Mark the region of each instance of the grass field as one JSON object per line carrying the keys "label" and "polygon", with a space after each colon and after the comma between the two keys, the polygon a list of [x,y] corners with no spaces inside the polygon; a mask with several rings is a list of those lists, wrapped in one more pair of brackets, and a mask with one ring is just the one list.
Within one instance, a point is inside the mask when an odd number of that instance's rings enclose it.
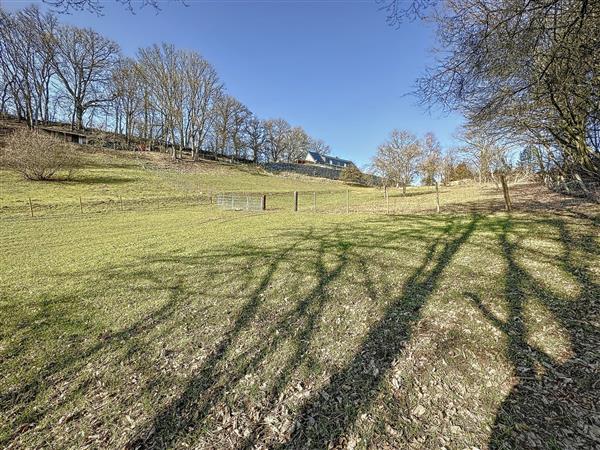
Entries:
{"label": "grass field", "polygon": [[[263,213],[220,211],[211,206],[184,205],[168,209],[107,210],[104,214],[73,214],[39,219],[7,214],[10,220],[0,220],[0,445],[9,448],[489,448],[592,448],[600,446],[600,383],[600,245],[598,208],[550,195],[545,204],[534,187],[514,189],[516,213],[500,212],[497,193],[456,187],[444,213],[375,214],[368,206],[379,191],[363,190],[365,201],[351,213],[293,213],[284,207]],[[37,195],[58,204],[82,193],[99,198],[118,187],[121,196],[165,195],[155,183],[171,186],[175,197],[198,183],[206,190],[238,190],[259,192],[318,191],[345,194],[345,185],[246,172],[237,178],[234,167],[219,168],[232,174],[140,167],[141,162],[127,158],[111,167],[109,155],[107,164],[81,173],[82,180],[97,169],[106,182],[28,183],[2,171],[2,203],[9,206],[24,196]],[[129,170],[134,181],[109,183]]]}
{"label": "grass field", "polygon": [[[198,163],[186,162],[172,163],[165,154],[103,151],[84,154],[85,167],[77,171],[71,179],[40,183],[28,182],[16,173],[0,170],[0,218],[22,218],[30,216],[33,208],[34,217],[67,216],[125,210],[134,211],[178,208],[210,204],[210,198],[221,192],[232,192],[252,195],[267,194],[268,209],[291,211],[293,207],[293,191],[299,191],[299,207],[301,211],[313,211],[315,197],[318,212],[343,213],[349,208],[352,212],[398,214],[436,211],[436,190],[431,187],[410,187],[405,197],[399,189],[388,189],[389,201],[385,202],[383,189],[347,185],[337,182],[290,174],[286,176],[275,176],[251,165],[230,165],[208,161]],[[496,210],[501,199],[500,191],[491,184],[485,187],[471,186],[440,187],[440,202],[442,210],[484,200],[489,204],[494,201]]]}

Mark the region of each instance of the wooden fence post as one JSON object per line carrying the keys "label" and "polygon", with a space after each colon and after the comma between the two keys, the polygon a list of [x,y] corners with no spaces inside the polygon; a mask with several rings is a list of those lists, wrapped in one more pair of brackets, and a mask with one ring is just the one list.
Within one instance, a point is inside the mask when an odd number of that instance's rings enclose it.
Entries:
{"label": "wooden fence post", "polygon": [[294,212],[297,212],[298,210],[298,191],[294,191]]}
{"label": "wooden fence post", "polygon": [[440,208],[439,189],[439,185],[437,181],[435,182],[436,196],[436,209],[437,213],[440,213]]}
{"label": "wooden fence post", "polygon": [[266,198],[267,198],[266,194],[263,194],[261,198],[261,210],[266,210]]}
{"label": "wooden fence post", "polygon": [[29,202],[30,209],[31,215],[31,217],[34,217],[34,214],[32,202],[31,198],[30,197],[28,198]]}
{"label": "wooden fence post", "polygon": [[83,208],[82,199],[80,195],[79,199],[80,207],[80,211],[82,215],[83,213]]}
{"label": "wooden fence post", "polygon": [[119,195],[119,199],[121,212],[123,212],[124,208],[123,210],[123,203],[121,195]]}
{"label": "wooden fence post", "polygon": [[500,177],[501,182],[503,190],[504,197],[506,209],[509,213],[511,211],[512,207],[509,191],[508,185],[505,177],[503,173]]}
{"label": "wooden fence post", "polygon": [[313,192],[313,212],[316,212],[316,206],[317,202],[316,198],[317,198],[316,192]]}

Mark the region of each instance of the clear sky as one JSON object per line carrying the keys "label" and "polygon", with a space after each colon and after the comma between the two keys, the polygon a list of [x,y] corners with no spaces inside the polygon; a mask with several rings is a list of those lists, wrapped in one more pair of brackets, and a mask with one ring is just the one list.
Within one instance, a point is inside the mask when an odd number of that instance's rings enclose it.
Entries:
{"label": "clear sky", "polygon": [[[368,163],[376,148],[393,128],[407,129],[419,134],[433,130],[445,146],[453,144],[452,135],[461,117],[429,113],[407,94],[412,90],[416,77],[422,74],[431,57],[434,35],[432,28],[420,22],[403,24],[399,29],[388,26],[375,0],[353,1],[187,1],[187,5],[165,2],[160,13],[148,8],[130,15],[122,6],[107,0],[103,16],[99,17],[89,12],[77,12],[61,16],[61,21],[92,28],[119,43],[126,55],[134,55],[139,47],[165,41],[181,48],[196,50],[213,64],[229,91],[261,118],[282,117],[292,124],[304,127],[308,133],[327,142],[335,155],[352,159],[360,165]],[[3,1],[10,10],[27,6],[30,1]]]}

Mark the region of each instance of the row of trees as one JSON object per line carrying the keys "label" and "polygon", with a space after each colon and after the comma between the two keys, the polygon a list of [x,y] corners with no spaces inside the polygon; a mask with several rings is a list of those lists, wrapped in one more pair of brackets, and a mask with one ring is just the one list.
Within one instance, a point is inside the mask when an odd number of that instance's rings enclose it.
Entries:
{"label": "row of trees", "polygon": [[43,13],[34,5],[13,14],[0,8],[0,113],[13,114],[27,122],[30,128],[54,121],[71,123],[71,129],[100,128],[123,136],[127,146],[161,147],[170,149],[174,158],[180,157],[185,149],[189,149],[196,160],[203,151],[235,158],[250,158],[255,161],[293,161],[304,157],[309,149],[325,154],[330,150],[325,143],[308,135],[302,127],[293,127],[283,119],[261,120],[246,106],[227,92],[214,67],[197,52],[180,50],[169,44],[156,45],[138,50],[135,59],[122,56],[118,44],[90,29],[61,24],[52,13]]}
{"label": "row of trees", "polygon": [[437,26],[438,57],[418,83],[417,93],[424,103],[442,105],[448,109],[462,112],[471,125],[485,131],[486,135],[503,145],[517,144],[528,150],[541,170],[548,174],[558,174],[562,177],[600,181],[600,2],[587,0],[542,0],[536,1],[502,0],[390,0],[385,2],[391,23],[396,24],[408,18],[426,17]]}
{"label": "row of trees", "polygon": [[537,170],[536,162],[526,148],[516,159],[514,147],[499,145],[498,141],[473,129],[464,128],[457,137],[461,144],[455,147],[444,149],[433,132],[427,133],[421,138],[406,130],[393,130],[388,137],[378,148],[372,163],[372,170],[386,181],[388,185],[402,186],[404,193],[407,186],[413,184],[418,178],[424,185],[432,185],[438,182],[445,184],[462,179],[475,179],[481,183],[490,182],[498,183],[498,175],[510,173],[517,176],[530,174]]}

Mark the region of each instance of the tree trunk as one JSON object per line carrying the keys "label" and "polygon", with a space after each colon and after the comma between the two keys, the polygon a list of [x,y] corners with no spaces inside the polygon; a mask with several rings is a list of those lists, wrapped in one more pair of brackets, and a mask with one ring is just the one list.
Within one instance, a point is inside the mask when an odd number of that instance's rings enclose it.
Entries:
{"label": "tree trunk", "polygon": [[506,209],[509,213],[512,209],[512,204],[510,198],[508,186],[505,176],[503,174],[499,176],[501,181],[502,186]]}
{"label": "tree trunk", "polygon": [[83,122],[84,108],[80,105],[76,105],[75,109],[76,127],[77,130],[83,130]]}

